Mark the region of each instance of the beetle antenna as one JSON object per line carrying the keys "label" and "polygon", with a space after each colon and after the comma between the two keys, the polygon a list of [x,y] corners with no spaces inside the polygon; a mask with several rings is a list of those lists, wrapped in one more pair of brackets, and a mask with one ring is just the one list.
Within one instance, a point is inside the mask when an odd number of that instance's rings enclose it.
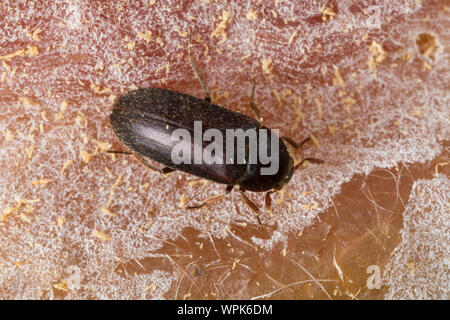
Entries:
{"label": "beetle antenna", "polygon": [[326,163],[323,160],[315,158],[309,157],[304,159],[301,162],[296,165],[295,164],[294,170],[297,170],[303,163],[307,161],[312,163],[321,164]]}
{"label": "beetle antenna", "polygon": [[123,151],[109,150],[105,152],[108,152],[106,153],[117,154],[123,154],[130,155],[133,153],[131,152]]}
{"label": "beetle antenna", "polygon": [[205,92],[205,99],[207,102],[211,102],[211,96],[208,89],[205,81],[199,70],[199,69],[192,55],[191,48],[192,45],[191,40],[191,32],[189,28],[188,52],[188,55],[191,66],[193,69],[202,87]]}
{"label": "beetle antenna", "polygon": [[257,107],[254,101],[254,97],[255,91],[256,82],[255,78],[253,78],[252,91],[251,90],[250,102],[250,106],[257,117],[258,122],[262,125],[263,119],[258,108]]}
{"label": "beetle antenna", "polygon": [[297,149],[301,148],[304,144],[311,140],[311,138],[309,137],[305,138],[304,140],[299,143],[297,143],[291,138],[286,136],[282,136],[281,139],[283,140],[296,149]]}

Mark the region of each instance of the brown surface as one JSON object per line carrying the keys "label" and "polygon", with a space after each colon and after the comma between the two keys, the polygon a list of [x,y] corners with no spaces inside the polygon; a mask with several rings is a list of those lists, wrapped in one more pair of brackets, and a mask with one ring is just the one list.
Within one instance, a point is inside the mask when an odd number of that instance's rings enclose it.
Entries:
{"label": "brown surface", "polygon": [[[286,299],[324,298],[345,299],[383,298],[388,288],[371,290],[366,287],[368,265],[384,268],[402,238],[399,234],[412,187],[420,179],[435,179],[440,187],[432,190],[429,201],[434,202],[433,193],[445,196],[437,215],[448,213],[449,67],[449,6],[442,1],[423,1],[422,6],[413,1],[380,2],[379,28],[368,25],[367,3],[350,1],[304,2],[296,6],[287,1],[255,1],[247,6],[236,0],[227,5],[212,1],[147,1],[131,5],[117,1],[73,1],[45,6],[37,2],[4,1],[0,6],[0,166],[2,173],[0,180],[0,298],[117,298],[221,299],[258,297]],[[273,209],[261,216],[265,229],[259,228],[249,209],[240,202],[237,194],[194,213],[182,207],[220,192],[224,186],[196,182],[195,177],[176,173],[163,177],[146,169],[137,160],[107,155],[104,150],[123,148],[109,127],[108,116],[114,98],[134,87],[158,86],[202,97],[203,93],[187,61],[187,32],[190,27],[194,41],[193,52],[213,94],[213,101],[231,109],[252,115],[248,100],[252,77],[257,79],[256,102],[260,108],[266,125],[299,140],[312,133],[318,142],[292,154],[298,160],[307,155],[324,159],[327,164],[304,166],[282,193],[273,196]],[[70,282],[73,266],[81,273],[80,287],[73,287]],[[446,298],[432,287],[422,298]],[[434,239],[445,248],[449,240],[445,232]],[[423,272],[432,280],[435,274],[423,261]],[[251,193],[250,197],[262,207],[263,195]]]}

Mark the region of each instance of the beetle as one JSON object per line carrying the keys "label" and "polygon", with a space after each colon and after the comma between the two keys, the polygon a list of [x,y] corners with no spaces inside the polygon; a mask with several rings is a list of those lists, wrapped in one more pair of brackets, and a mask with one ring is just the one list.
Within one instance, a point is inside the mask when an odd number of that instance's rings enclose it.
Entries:
{"label": "beetle", "polygon": [[[262,124],[262,118],[259,111],[254,102],[255,82],[254,80],[250,100],[250,106],[257,116],[256,120],[243,114],[233,111],[212,103],[210,93],[191,53],[191,46],[189,42],[188,51],[189,61],[205,93],[205,99],[200,99],[190,95],[170,90],[158,88],[142,88],[131,91],[121,96],[115,101],[110,117],[110,122],[113,130],[121,142],[127,146],[132,152],[109,151],[113,153],[121,153],[134,154],[144,165],[163,174],[178,170],[226,185],[224,193],[208,199],[201,204],[187,207],[191,209],[200,208],[227,195],[237,186],[240,195],[245,202],[256,214],[259,223],[259,208],[245,195],[244,191],[266,192],[266,206],[270,206],[270,193],[279,190],[290,181],[295,170],[305,161],[317,163],[323,163],[320,159],[306,158],[295,166],[294,161],[288,151],[285,142],[297,149],[311,139],[307,138],[298,144],[288,137],[279,137]],[[268,141],[264,146],[266,154],[275,152],[271,147],[272,139],[278,144],[278,169],[276,173],[271,175],[261,175],[261,169],[266,166],[259,160],[255,162],[249,161],[250,138],[245,140],[245,144],[233,150],[235,157],[238,152],[245,154],[245,160],[241,163],[227,163],[225,158],[223,163],[174,163],[172,153],[175,146],[178,142],[172,138],[174,130],[183,129],[195,136],[195,121],[202,121],[202,134],[209,129],[216,129],[225,134],[228,129],[257,130],[263,129],[270,133]],[[150,159],[166,166],[161,169],[156,168],[148,160]],[[207,146],[203,142],[202,151]],[[194,148],[193,142],[190,148]]]}

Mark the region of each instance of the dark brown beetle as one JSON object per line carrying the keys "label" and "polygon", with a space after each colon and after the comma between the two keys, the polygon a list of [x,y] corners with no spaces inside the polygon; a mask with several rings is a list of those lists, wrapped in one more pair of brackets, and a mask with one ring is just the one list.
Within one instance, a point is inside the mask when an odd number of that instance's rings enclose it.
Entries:
{"label": "dark brown beetle", "polygon": [[[250,105],[259,119],[257,120],[211,103],[210,95],[206,85],[192,57],[189,46],[189,56],[190,62],[206,94],[205,100],[174,91],[157,88],[143,88],[132,91],[118,98],[114,105],[110,118],[111,125],[116,135],[132,152],[141,161],[150,168],[164,173],[179,170],[223,184],[227,185],[224,193],[209,199],[201,204],[187,208],[199,208],[228,194],[237,185],[242,198],[253,210],[256,214],[260,214],[258,207],[245,196],[244,190],[259,192],[268,191],[266,198],[266,206],[270,201],[269,193],[280,189],[289,182],[295,169],[307,160],[311,162],[322,163],[319,159],[307,158],[295,167],[283,140],[297,149],[310,139],[308,138],[299,144],[286,137],[279,138],[269,129],[262,125],[262,119],[254,101],[255,82],[253,84]],[[249,161],[249,153],[250,139],[246,139],[242,151],[245,155],[245,163],[226,163],[225,151],[222,156],[224,162],[211,164],[201,163],[174,163],[172,156],[172,151],[179,141],[174,141],[172,135],[175,129],[183,129],[195,136],[194,121],[202,121],[202,134],[209,129],[216,129],[225,135],[228,129],[241,129],[245,131],[249,129],[259,130],[264,129],[268,131],[265,154],[272,154],[271,139],[277,139],[278,149],[278,169],[276,173],[271,175],[261,175],[261,169],[267,166],[258,160],[255,164]],[[155,161],[164,165],[163,169],[157,169],[148,162],[147,158]],[[237,147],[232,154],[236,157],[239,151]],[[189,141],[193,149],[194,141]],[[203,142],[202,149],[207,146]]]}

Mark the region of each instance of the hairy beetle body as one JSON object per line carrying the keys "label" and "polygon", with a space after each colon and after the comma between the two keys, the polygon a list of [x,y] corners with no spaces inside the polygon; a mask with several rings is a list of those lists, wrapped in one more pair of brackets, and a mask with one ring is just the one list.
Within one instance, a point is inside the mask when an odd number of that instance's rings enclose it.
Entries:
{"label": "hairy beetle body", "polygon": [[[255,163],[227,163],[224,152],[223,164],[188,163],[174,164],[171,155],[173,149],[178,142],[172,138],[173,131],[177,129],[186,129],[193,138],[195,134],[194,121],[201,121],[203,133],[209,129],[218,129],[225,137],[228,129],[256,130],[263,129],[271,131],[252,118],[192,96],[174,91],[156,88],[142,88],[128,93],[120,97],[116,102],[111,113],[110,120],[114,131],[120,140],[136,154],[148,158],[175,170],[179,170],[226,185],[240,185],[244,190],[257,191],[265,191],[282,186],[289,181],[293,171],[293,162],[283,141],[277,137],[279,148],[279,170],[273,175],[260,175],[260,169],[265,166],[259,162]],[[244,146],[245,150],[240,150],[248,155],[249,142],[247,138]],[[266,153],[270,155],[270,143],[268,143]],[[240,151],[236,148],[233,152],[234,157]],[[209,143],[203,143],[203,148]],[[268,135],[269,139],[274,135]],[[194,146],[194,140],[190,145]]]}

